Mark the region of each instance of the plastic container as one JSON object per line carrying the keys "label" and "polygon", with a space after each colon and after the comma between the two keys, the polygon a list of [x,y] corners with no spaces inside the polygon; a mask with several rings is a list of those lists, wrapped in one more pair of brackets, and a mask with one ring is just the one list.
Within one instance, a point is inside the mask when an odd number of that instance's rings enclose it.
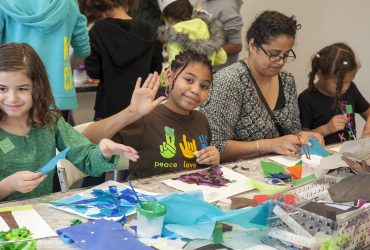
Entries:
{"label": "plastic container", "polygon": [[160,236],[162,231],[164,216],[166,213],[166,207],[162,204],[158,202],[152,201],[154,202],[142,202],[143,209],[138,203],[136,207],[137,215],[137,236],[141,238],[151,238],[155,236]]}
{"label": "plastic container", "polygon": [[305,177],[309,175],[314,174],[318,177],[322,176],[322,175],[326,174],[327,170],[325,169],[321,169],[320,166],[320,162],[323,157],[322,156],[314,155],[310,155],[310,159],[307,158],[306,155],[302,155],[302,177]]}

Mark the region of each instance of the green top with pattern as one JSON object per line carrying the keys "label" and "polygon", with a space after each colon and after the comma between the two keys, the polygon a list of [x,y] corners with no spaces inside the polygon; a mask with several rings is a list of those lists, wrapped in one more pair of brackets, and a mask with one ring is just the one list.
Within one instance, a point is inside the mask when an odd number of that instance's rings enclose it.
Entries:
{"label": "green top with pattern", "polygon": [[[92,143],[72,127],[61,117],[58,121],[56,125],[49,126],[41,128],[32,128],[28,134],[24,136],[19,136],[8,133],[0,128],[0,180],[16,172],[25,170],[36,171],[56,155],[56,148],[60,151],[69,146],[71,148],[67,154],[66,158],[73,163],[76,167],[87,175],[98,176],[104,172],[113,170],[120,157],[113,157],[110,163],[104,159],[98,146]],[[7,200],[24,199],[37,197],[48,194],[52,192],[54,170],[48,174],[47,178],[36,188],[31,193],[23,193],[15,192],[5,199]]]}

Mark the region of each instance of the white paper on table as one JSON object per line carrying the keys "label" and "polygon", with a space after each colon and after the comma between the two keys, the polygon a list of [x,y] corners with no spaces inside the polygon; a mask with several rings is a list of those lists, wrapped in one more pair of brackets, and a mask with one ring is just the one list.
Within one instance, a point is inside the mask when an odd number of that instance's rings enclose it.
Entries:
{"label": "white paper on table", "polygon": [[[81,200],[84,199],[94,198],[95,197],[91,194],[93,190],[94,189],[109,190],[109,186],[116,186],[119,192],[124,189],[131,188],[127,185],[114,181],[111,180],[106,182],[86,190],[80,193],[70,196],[81,196]],[[85,213],[81,213],[71,208],[72,207],[64,206],[52,205],[54,208],[74,214],[90,219],[101,219],[114,220],[116,221],[122,218],[122,216],[114,217],[104,217],[100,218],[89,216],[99,213],[100,211],[98,208],[94,207],[88,208],[87,212]],[[135,191],[140,194],[156,196],[161,194],[146,191],[139,189],[135,188]],[[136,213],[135,209],[134,211],[130,212],[125,215],[128,216]]]}
{"label": "white paper on table", "polygon": [[341,167],[348,167],[348,166],[341,158],[342,154],[350,157],[351,159],[359,161],[366,160],[370,159],[370,138],[364,138],[362,139],[355,140],[351,141],[348,141],[344,142],[339,151],[339,153],[336,153],[332,155],[322,159],[320,164],[320,168],[325,169],[335,169]]}
{"label": "white paper on table", "polygon": [[335,152],[339,152],[342,146],[343,145],[337,145],[339,146],[332,147],[328,147],[328,150]]}
{"label": "white paper on table", "polygon": [[[31,231],[33,239],[38,239],[57,236],[57,235],[34,208],[30,205],[22,205],[24,206],[19,206],[3,208],[0,208],[0,212],[11,211],[12,215],[20,228],[25,227]],[[0,231],[7,231],[10,229],[1,216],[0,219]]]}
{"label": "white paper on table", "polygon": [[294,158],[282,155],[277,155],[275,156],[271,156],[267,157],[268,159],[273,161],[284,166],[288,167],[295,166],[300,160],[301,162],[301,158]]}
{"label": "white paper on table", "polygon": [[255,188],[250,186],[246,183],[249,178],[230,169],[226,167],[221,166],[221,170],[223,173],[223,178],[233,181],[225,186],[221,187],[212,187],[204,185],[190,184],[183,182],[184,181],[170,179],[162,181],[165,184],[178,190],[186,192],[187,191],[201,190],[203,193],[203,197],[205,201],[209,202],[213,202],[225,199],[234,195],[249,191]]}

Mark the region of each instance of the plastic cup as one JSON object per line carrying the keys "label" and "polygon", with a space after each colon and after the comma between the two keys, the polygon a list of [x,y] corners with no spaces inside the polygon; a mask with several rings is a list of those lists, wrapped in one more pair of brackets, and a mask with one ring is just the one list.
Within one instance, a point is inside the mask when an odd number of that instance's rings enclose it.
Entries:
{"label": "plastic cup", "polygon": [[307,158],[306,155],[302,155],[302,177],[305,177],[309,175],[314,174],[317,176],[315,177],[319,177],[325,174],[326,172],[326,170],[320,168],[320,162],[323,157],[322,156],[314,155],[310,155],[310,159]]}
{"label": "plastic cup", "polygon": [[141,238],[151,238],[155,236],[160,236],[162,231],[164,216],[166,213],[166,207],[162,204],[158,202],[152,201],[154,202],[142,202],[143,209],[138,203],[136,207],[137,215],[137,236]]}

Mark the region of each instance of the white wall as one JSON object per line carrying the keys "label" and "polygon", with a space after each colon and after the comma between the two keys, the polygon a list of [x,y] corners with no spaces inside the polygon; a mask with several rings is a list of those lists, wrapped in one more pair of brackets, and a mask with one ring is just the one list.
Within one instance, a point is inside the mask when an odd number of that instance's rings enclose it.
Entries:
{"label": "white wall", "polygon": [[[369,75],[370,69],[370,1],[366,0],[357,0],[353,1],[343,0],[243,0],[243,4],[241,10],[244,25],[243,30],[243,41],[245,37],[246,31],[254,20],[256,16],[265,10],[275,10],[283,13],[289,16],[295,15],[298,22],[303,26],[297,33],[296,41],[294,49],[298,58],[293,62],[285,65],[285,70],[293,73],[296,79],[297,87],[299,93],[306,88],[308,79],[309,66],[312,55],[326,45],[336,42],[346,42],[355,52],[358,60],[362,66],[355,79],[356,84],[366,99],[370,101]],[[361,133],[364,122],[360,117],[356,117],[358,133]],[[247,55],[245,44],[244,49],[240,56],[241,59]]]}

